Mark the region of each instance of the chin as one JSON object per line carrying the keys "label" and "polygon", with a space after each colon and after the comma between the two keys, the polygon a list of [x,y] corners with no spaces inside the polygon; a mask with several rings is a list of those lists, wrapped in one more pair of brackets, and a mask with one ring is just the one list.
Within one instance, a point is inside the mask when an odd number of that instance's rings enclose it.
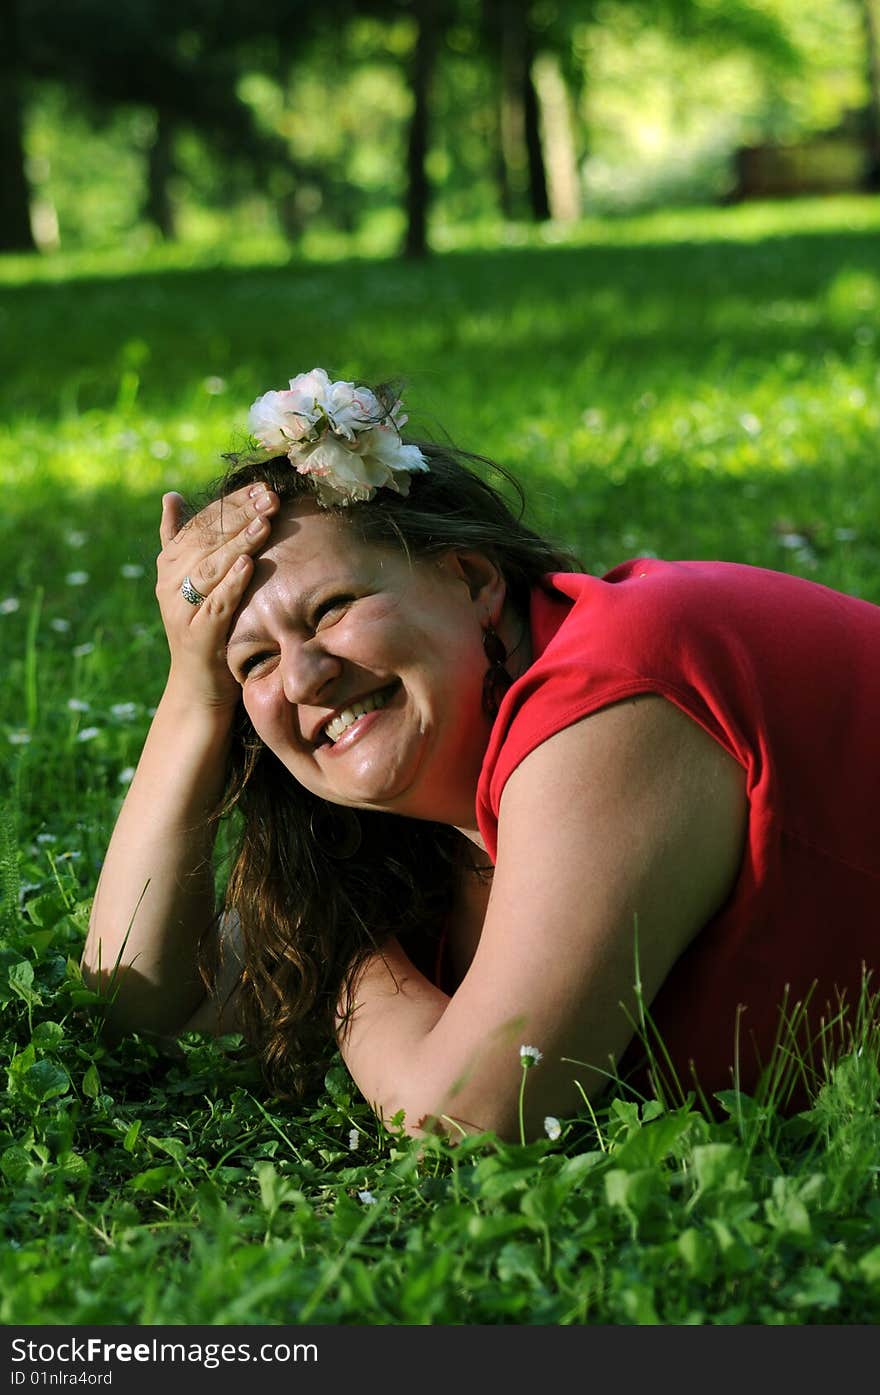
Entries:
{"label": "chin", "polygon": [[328,798],[377,809],[403,813],[407,811],[396,806],[408,803],[422,784],[423,752],[410,751],[409,758],[392,764],[367,758],[359,769],[348,770],[346,778],[335,785],[328,779]]}
{"label": "chin", "polygon": [[400,814],[402,816],[414,816],[410,807],[409,790],[405,788],[380,789],[370,787],[354,790],[347,794],[337,793],[329,794],[327,798],[334,802],[370,811]]}

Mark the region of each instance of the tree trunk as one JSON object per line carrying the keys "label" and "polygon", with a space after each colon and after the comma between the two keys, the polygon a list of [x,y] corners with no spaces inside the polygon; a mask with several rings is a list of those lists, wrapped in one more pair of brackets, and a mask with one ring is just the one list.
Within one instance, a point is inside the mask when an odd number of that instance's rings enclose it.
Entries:
{"label": "tree trunk", "polygon": [[868,100],[865,113],[865,135],[866,153],[864,185],[867,192],[880,193],[880,51],[878,45],[880,26],[878,22],[877,0],[861,0],[866,61],[866,75],[868,87]]}
{"label": "tree trunk", "polygon": [[493,171],[497,192],[498,202],[502,217],[506,222],[514,218],[514,201],[508,173],[508,166],[505,157],[502,133],[501,108],[501,97],[499,92],[494,134]]}
{"label": "tree trunk", "polygon": [[514,0],[496,0],[496,4],[486,5],[495,31],[495,42],[500,75],[500,146],[503,175],[498,179],[505,216],[512,217],[527,207],[532,217],[539,222],[550,217],[545,164],[541,137],[539,103],[532,72],[534,45],[529,23],[529,4]]}
{"label": "tree trunk", "polygon": [[176,234],[173,200],[170,193],[170,182],[174,173],[174,125],[161,110],[157,108],[155,138],[148,151],[147,188],[143,211],[144,217],[156,227],[164,239],[172,240]]}
{"label": "tree trunk", "polygon": [[0,5],[0,168],[4,172],[0,184],[0,251],[31,251],[36,248],[30,222],[29,191],[25,168],[20,72],[22,67],[19,17],[16,0],[6,0],[5,5]]}
{"label": "tree trunk", "polygon": [[535,221],[544,221],[550,218],[546,171],[541,138],[538,98],[533,78],[532,67],[535,55],[533,38],[528,21],[528,7],[524,5],[520,11],[522,27],[522,99],[525,141],[527,156],[529,195],[532,216]]}
{"label": "tree trunk", "polygon": [[569,87],[557,57],[549,52],[539,57],[532,68],[540,102],[544,147],[546,153],[549,201],[552,219],[559,221],[575,221],[581,214],[581,192]]}
{"label": "tree trunk", "polygon": [[418,30],[411,72],[410,83],[414,104],[408,132],[406,209],[407,213],[407,229],[403,251],[406,258],[425,258],[429,252],[427,229],[430,193],[426,164],[429,143],[431,87],[438,39],[436,0],[418,0],[414,7],[418,24]]}
{"label": "tree trunk", "polygon": [[524,119],[522,101],[520,27],[516,20],[516,12],[509,0],[501,0],[498,16],[500,26],[499,45],[500,80],[500,152],[504,171],[503,186],[506,197],[503,205],[505,217],[512,219],[519,215],[526,181],[526,165]]}
{"label": "tree trunk", "polygon": [[504,30],[500,10],[500,0],[482,0],[482,19],[485,49],[490,65],[490,80],[492,84],[492,122],[491,137],[492,147],[490,164],[495,183],[499,209],[503,218],[508,221],[514,217],[513,198],[505,149],[505,92],[503,50],[503,38]]}

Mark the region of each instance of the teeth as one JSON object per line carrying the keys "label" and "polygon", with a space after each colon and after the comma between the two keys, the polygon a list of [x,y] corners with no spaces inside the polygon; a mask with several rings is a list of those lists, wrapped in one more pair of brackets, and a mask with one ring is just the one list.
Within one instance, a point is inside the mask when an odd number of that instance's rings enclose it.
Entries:
{"label": "teeth", "polygon": [[360,717],[369,712],[382,708],[388,700],[389,694],[387,689],[369,695],[362,700],[345,709],[330,721],[325,728],[326,735],[333,742],[337,741],[348,728]]}

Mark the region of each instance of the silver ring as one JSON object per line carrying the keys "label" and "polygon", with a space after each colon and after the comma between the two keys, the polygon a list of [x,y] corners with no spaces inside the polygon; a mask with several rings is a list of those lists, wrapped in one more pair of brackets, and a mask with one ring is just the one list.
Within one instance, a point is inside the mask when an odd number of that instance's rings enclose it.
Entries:
{"label": "silver ring", "polygon": [[202,604],[206,598],[194,585],[188,574],[184,578],[181,584],[180,590],[183,597],[190,605],[198,606]]}

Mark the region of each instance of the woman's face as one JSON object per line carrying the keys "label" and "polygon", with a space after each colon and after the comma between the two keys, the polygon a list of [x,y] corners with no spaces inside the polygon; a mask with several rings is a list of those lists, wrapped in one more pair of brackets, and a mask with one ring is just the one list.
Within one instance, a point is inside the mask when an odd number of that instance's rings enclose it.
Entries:
{"label": "woman's face", "polygon": [[349,525],[308,502],[282,510],[269,543],[257,559],[254,576],[233,623],[228,649],[229,667],[242,686],[244,706],[258,735],[301,785],[332,802],[473,827],[475,790],[490,726],[480,707],[486,664],[481,635],[488,618],[497,626],[504,601],[504,583],[494,565],[477,553],[449,553],[436,560],[409,560],[400,552],[361,542]]}

